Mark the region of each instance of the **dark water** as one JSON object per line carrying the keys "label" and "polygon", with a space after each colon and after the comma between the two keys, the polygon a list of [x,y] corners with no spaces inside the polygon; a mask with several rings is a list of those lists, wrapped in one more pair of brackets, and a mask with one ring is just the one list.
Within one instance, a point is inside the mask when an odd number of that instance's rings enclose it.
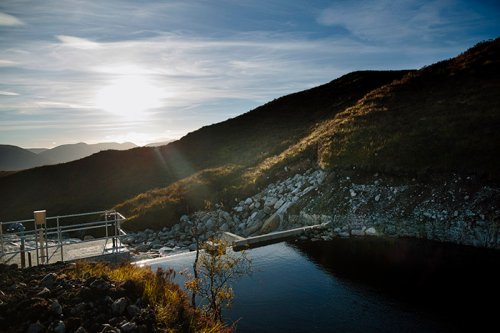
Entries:
{"label": "dark water", "polygon": [[[500,251],[490,251],[414,239],[338,239],[330,242],[315,242],[281,243],[250,250],[248,256],[252,258],[253,274],[233,284],[235,298],[232,308],[224,311],[228,321],[237,322],[237,332],[418,332],[497,331],[498,323],[500,295]],[[192,265],[193,256],[184,256],[160,265],[180,269]]]}

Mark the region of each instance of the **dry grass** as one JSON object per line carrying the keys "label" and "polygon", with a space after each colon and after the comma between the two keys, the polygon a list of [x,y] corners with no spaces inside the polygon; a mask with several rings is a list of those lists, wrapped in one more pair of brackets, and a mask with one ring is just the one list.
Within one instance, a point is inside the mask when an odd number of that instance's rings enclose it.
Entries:
{"label": "dry grass", "polygon": [[160,269],[154,273],[149,267],[140,267],[130,264],[126,264],[116,267],[112,267],[105,263],[92,263],[81,261],[76,263],[76,266],[65,273],[75,278],[105,277],[116,283],[128,281],[132,281],[142,295],[144,301],[154,309],[158,330],[164,332],[231,332],[223,323],[214,321],[199,311],[192,309],[189,304],[187,296],[183,290],[171,280],[175,277],[175,271],[171,270],[164,271]]}

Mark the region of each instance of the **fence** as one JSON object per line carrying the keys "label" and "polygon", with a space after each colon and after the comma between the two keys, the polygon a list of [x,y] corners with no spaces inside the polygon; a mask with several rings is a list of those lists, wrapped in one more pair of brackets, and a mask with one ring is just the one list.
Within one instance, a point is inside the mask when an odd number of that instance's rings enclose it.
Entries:
{"label": "fence", "polygon": [[[49,217],[45,217],[45,211],[34,212],[34,219],[4,222],[0,222],[0,263],[16,263],[26,268],[26,259],[28,259],[28,266],[46,264],[51,262],[78,259],[78,255],[69,255],[67,250],[72,248],[74,252],[80,252],[84,256],[100,255],[120,252],[123,248],[119,237],[126,235],[120,227],[121,222],[125,220],[124,216],[113,210]],[[92,241],[95,249],[102,249],[101,253],[86,253],[85,246]],[[36,256],[33,261],[33,252]]]}

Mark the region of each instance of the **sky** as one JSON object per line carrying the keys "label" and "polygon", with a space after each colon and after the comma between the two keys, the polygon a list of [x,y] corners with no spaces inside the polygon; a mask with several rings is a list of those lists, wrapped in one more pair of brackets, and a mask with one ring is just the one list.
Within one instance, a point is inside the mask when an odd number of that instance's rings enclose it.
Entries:
{"label": "sky", "polygon": [[42,1],[0,0],[0,144],[10,144],[28,148],[41,147],[50,148],[61,144],[81,142],[133,142],[139,145],[178,138],[201,127],[237,116],[278,97],[325,83],[355,70],[414,69],[457,55],[481,41],[500,36],[500,5],[499,1],[431,0],[348,0],[342,1],[238,0],[158,1],[136,0],[46,0]]}

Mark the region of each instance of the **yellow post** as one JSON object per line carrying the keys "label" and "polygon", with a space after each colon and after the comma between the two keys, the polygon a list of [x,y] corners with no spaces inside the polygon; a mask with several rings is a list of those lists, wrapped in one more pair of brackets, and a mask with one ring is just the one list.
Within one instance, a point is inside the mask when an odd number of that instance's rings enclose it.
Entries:
{"label": "yellow post", "polygon": [[44,229],[46,225],[46,210],[40,210],[38,211],[34,211],[34,214],[35,224],[38,231],[37,243],[39,243],[36,250],[41,252],[37,252],[37,256],[41,258],[42,265],[46,260],[45,250],[44,247],[45,247],[44,242],[45,244],[44,233]]}

